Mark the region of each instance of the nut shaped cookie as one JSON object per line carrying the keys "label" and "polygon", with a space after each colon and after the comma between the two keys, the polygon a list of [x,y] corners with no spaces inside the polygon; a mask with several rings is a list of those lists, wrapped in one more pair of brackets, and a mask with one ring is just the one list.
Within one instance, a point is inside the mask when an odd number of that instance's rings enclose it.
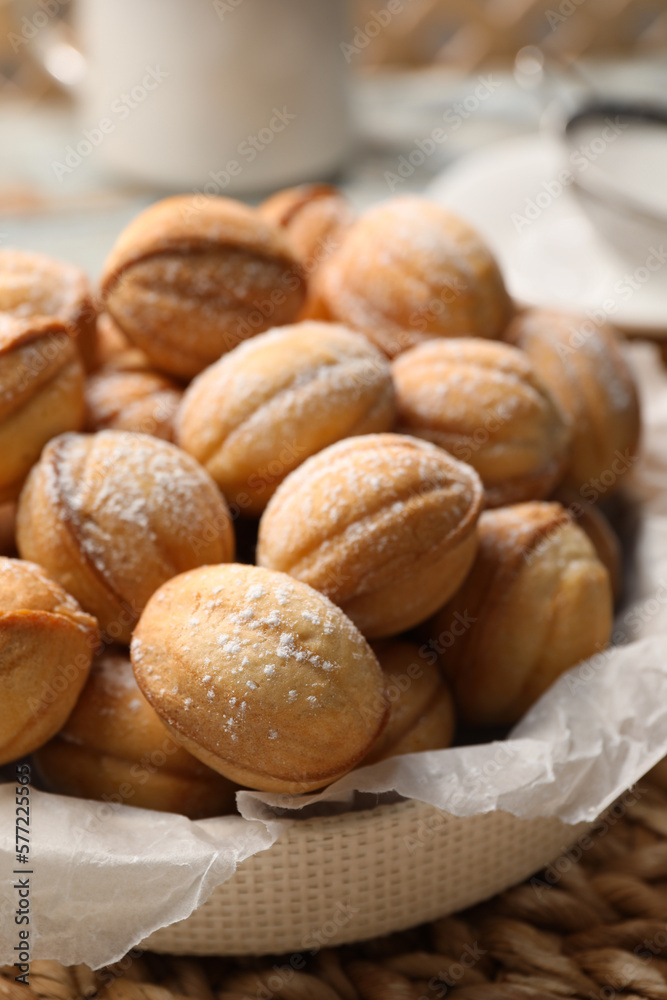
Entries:
{"label": "nut shaped cookie", "polygon": [[586,533],[574,523],[560,504],[534,501],[485,512],[479,522],[480,543],[477,558],[459,593],[437,613],[430,627],[434,639],[448,631],[453,620],[469,623],[444,655],[443,664],[453,691],[457,711],[467,722],[478,725],[514,724],[563,672],[607,647],[611,633],[613,600],[609,576]]}
{"label": "nut shaped cookie", "polygon": [[403,435],[379,434],[346,439],[313,456],[285,479],[270,501],[260,522],[257,558],[259,565],[289,573],[325,594],[345,611],[368,638],[379,638],[397,634],[427,619],[443,602],[442,594],[452,595],[462,583],[472,563],[477,545],[476,525],[483,501],[482,485],[475,471],[430,443]]}
{"label": "nut shaped cookie", "polygon": [[157,372],[143,369],[135,370],[121,370],[101,368],[88,378],[85,387],[86,414],[85,429],[89,431],[108,429],[122,430],[146,434],[169,441],[174,439],[174,420],[183,395],[183,390],[177,383]]}
{"label": "nut shaped cookie", "polygon": [[69,716],[87,679],[92,659],[100,640],[96,619],[82,611],[77,602],[38,566],[23,560],[0,557],[0,764],[4,764],[34,751],[59,731]]}
{"label": "nut shaped cookie", "polygon": [[35,763],[48,787],[57,793],[185,815],[193,819],[219,815],[230,811],[234,802],[234,786],[188,753],[174,740],[138,688],[127,651],[109,647],[94,662],[90,675],[73,711],[60,733],[35,754]]}
{"label": "nut shaped cookie", "polygon": [[453,699],[448,686],[441,674],[438,664],[420,654],[420,647],[413,642],[388,640],[373,644],[373,649],[385,674],[390,708],[389,720],[384,730],[361,765],[367,765],[399,755],[446,748],[452,744],[455,726]]}
{"label": "nut shaped cookie", "polygon": [[623,589],[623,556],[620,539],[606,515],[598,506],[584,500],[580,494],[563,487],[555,493],[552,499],[562,504],[575,522],[588,536],[600,560],[608,571],[614,599],[618,601]]}
{"label": "nut shaped cookie", "polygon": [[294,793],[320,788],[354,768],[378,737],[389,715],[382,670],[362,635],[337,607],[311,588],[287,576],[256,567],[235,564],[203,567],[170,580],[151,598],[136,629],[130,649],[135,676],[146,698],[186,749],[210,767],[239,784],[263,790]]}
{"label": "nut shaped cookie", "polygon": [[279,191],[260,204],[257,210],[262,217],[284,229],[295,254],[310,277],[341,243],[355,216],[350,204],[342,192],[332,185],[324,183],[310,183]]}
{"label": "nut shaped cookie", "polygon": [[401,195],[370,209],[349,229],[340,247],[321,267],[314,282],[315,315],[321,315],[361,330],[391,357],[425,340],[437,337],[476,336],[490,338],[499,338],[510,317],[510,301],[497,265],[488,247],[470,226],[441,206],[415,195]]}
{"label": "nut shaped cookie", "polygon": [[0,314],[0,503],[17,498],[26,477],[46,444],[53,436],[65,431],[81,429],[84,418],[84,372],[75,344],[61,320],[41,317],[18,319]]}
{"label": "nut shaped cookie", "polygon": [[523,352],[502,343],[472,338],[433,341],[415,347],[398,357],[392,364],[399,410],[398,430],[433,442],[474,467],[479,474],[485,489],[486,506],[493,507],[548,496],[564,472],[568,460],[571,432],[568,422],[548,390],[537,376],[529,359]]}
{"label": "nut shaped cookie", "polygon": [[259,515],[282,480],[308,457],[340,439],[354,435],[390,430],[395,419],[395,396],[388,360],[362,336],[337,325],[306,321],[261,334],[226,355],[200,375],[187,390],[177,419],[177,442],[206,468],[230,501],[249,514]]}
{"label": "nut shaped cookie", "polygon": [[584,499],[593,502],[615,490],[636,460],[640,431],[640,414],[637,390],[633,375],[621,351],[619,338],[609,326],[594,324],[592,320],[549,310],[528,310],[514,320],[506,334],[507,340],[527,352],[539,376],[570,419],[573,433],[570,458],[563,483],[580,492]]}
{"label": "nut shaped cookie", "polygon": [[3,248],[0,252],[0,314],[7,314],[23,321],[35,317],[46,317],[59,320],[65,325],[70,336],[75,339],[86,369],[90,369],[94,363],[97,312],[88,280],[84,272],[74,265],[42,254]]}
{"label": "nut shaped cookie", "polygon": [[96,372],[100,369],[111,370],[154,370],[148,356],[133,344],[120,329],[108,313],[104,312],[97,317],[96,336],[96,348],[94,365],[92,371]]}
{"label": "nut shaped cookie", "polygon": [[31,474],[20,498],[17,525],[17,542],[21,556],[39,563],[91,612],[96,615],[107,637],[128,644],[132,630],[150,595],[169,578],[194,566],[231,560],[234,554],[234,535],[226,502],[206,472],[189,456],[171,444],[146,435],[119,431],[102,431],[94,435],[63,434],[49,444]]}
{"label": "nut shaped cookie", "polygon": [[158,369],[183,379],[190,378],[246,339],[274,326],[294,321],[305,299],[305,278],[284,233],[250,208],[231,199],[182,195],[161,200],[138,215],[120,235],[105,265],[101,287],[106,309],[123,333],[141,349]]}

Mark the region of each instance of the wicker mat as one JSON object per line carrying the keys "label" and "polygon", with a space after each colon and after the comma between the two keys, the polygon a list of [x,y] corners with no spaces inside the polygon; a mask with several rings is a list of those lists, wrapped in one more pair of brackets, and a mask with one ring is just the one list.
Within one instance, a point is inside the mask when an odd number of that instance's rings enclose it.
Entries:
{"label": "wicker mat", "polygon": [[285,1000],[433,1000],[447,996],[462,1000],[588,998],[651,998],[667,1000],[667,794],[654,785],[643,784],[620,800],[596,829],[534,878],[473,909],[414,930],[339,949],[316,948],[298,955],[253,959],[188,959],[133,953],[115,966],[95,973],[83,966],[68,969],[52,961],[33,961],[29,987],[14,982],[14,969],[0,966],[0,1000],[79,1000],[98,996],[102,1000],[241,1000],[245,998]]}

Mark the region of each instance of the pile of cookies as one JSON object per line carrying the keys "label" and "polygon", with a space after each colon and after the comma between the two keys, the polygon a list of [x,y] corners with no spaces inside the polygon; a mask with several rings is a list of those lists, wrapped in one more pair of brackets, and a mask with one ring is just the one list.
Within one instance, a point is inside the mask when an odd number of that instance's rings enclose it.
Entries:
{"label": "pile of cookies", "polygon": [[255,209],[222,197],[178,196],[154,204],[127,226],[109,255],[97,292],[76,268],[32,253],[0,252],[0,764],[32,753],[46,786],[63,793],[206,817],[231,809],[236,786],[296,794],[325,786],[358,765],[450,745],[457,722],[490,730],[516,721],[561,673],[608,645],[619,578],[618,541],[594,502],[616,489],[638,454],[639,416],[636,387],[612,329],[564,313],[514,310],[493,256],[476,233],[448,211],[417,196],[397,197],[356,217],[342,193],[326,184],[282,191]]}

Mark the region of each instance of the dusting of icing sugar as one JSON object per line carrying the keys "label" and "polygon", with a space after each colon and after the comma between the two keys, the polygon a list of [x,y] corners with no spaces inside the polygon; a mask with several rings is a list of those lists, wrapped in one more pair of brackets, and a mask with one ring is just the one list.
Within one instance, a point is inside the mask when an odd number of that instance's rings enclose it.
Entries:
{"label": "dusting of icing sugar", "polygon": [[275,597],[279,605],[284,606],[288,604],[294,593],[294,587],[287,584],[282,584],[275,590]]}
{"label": "dusting of icing sugar", "polygon": [[299,661],[306,659],[307,654],[303,651],[298,649],[294,637],[291,633],[284,632],[281,633],[278,646],[276,650],[276,655],[282,659],[292,659]]}
{"label": "dusting of icing sugar", "polygon": [[[258,731],[262,739],[284,740],[291,727],[290,716],[299,716],[304,710],[315,717],[327,704],[329,685],[345,687],[346,680],[330,673],[357,662],[353,653],[366,648],[361,636],[334,605],[298,584],[263,570],[231,565],[200,569],[191,593],[194,600],[175,606],[168,626],[176,657],[188,640],[193,648],[178,673],[181,690],[177,698],[172,691],[172,679],[163,667],[164,659],[156,656],[158,675],[152,689],[165,685],[175,720],[181,719],[186,734],[199,717],[206,727],[212,752],[224,752],[225,743],[241,753],[241,746],[250,748]],[[327,659],[327,633],[352,640],[349,655],[335,663]],[[218,605],[207,619],[202,612],[214,582],[226,581]],[[201,623],[197,633],[189,633],[193,620]],[[338,637],[330,655],[337,661]],[[146,674],[154,655],[147,650]],[[277,598],[278,590],[286,603],[281,606]],[[205,653],[212,666],[204,667]],[[277,743],[276,750],[283,750],[283,744]]]}
{"label": "dusting of icing sugar", "polygon": [[241,652],[242,646],[238,640],[232,640],[222,643],[219,637],[218,642],[222,647],[222,652],[228,656],[236,656]]}
{"label": "dusting of icing sugar", "polygon": [[[223,444],[224,449],[233,438],[236,448],[243,441],[263,440],[266,426],[280,423],[286,440],[315,418],[322,422],[322,405],[336,410],[339,420],[344,418],[346,402],[355,403],[368,397],[374,403],[379,393],[385,395],[392,388],[388,362],[365,340],[345,329],[319,323],[316,331],[300,327],[278,328],[250,339],[222,358],[198,377],[187,392],[181,415],[181,427],[187,429],[192,422],[202,454],[209,453]],[[202,425],[197,416],[203,410],[216,414],[218,418]],[[352,412],[349,419],[354,423],[357,418]]]}
{"label": "dusting of icing sugar", "polygon": [[[278,489],[270,501],[260,525],[258,554],[261,562],[275,567],[296,569],[303,559],[306,566],[316,565],[318,552],[336,559],[357,556],[374,564],[388,562],[382,551],[401,553],[407,545],[415,547],[414,512],[419,505],[428,504],[428,533],[421,532],[417,542],[426,548],[439,544],[447,545],[451,536],[472,527],[482,500],[481,483],[473,470],[452,458],[433,444],[404,436],[379,434],[347,439],[306,460]],[[317,588],[332,596],[338,591],[335,581],[318,580]]]}
{"label": "dusting of icing sugar", "polygon": [[137,691],[137,685],[129,658],[123,655],[111,652],[100,656],[94,664],[93,668],[94,674],[100,678],[105,688],[115,695],[121,695],[126,692]]}
{"label": "dusting of icing sugar", "polygon": [[336,669],[336,665],[313,652],[298,647],[293,634],[284,632],[280,636],[279,643],[274,654],[279,658],[298,662],[302,662],[306,661],[317,667],[326,671]]}
{"label": "dusting of icing sugar", "polygon": [[247,607],[239,612],[235,615],[230,616],[230,620],[234,622],[239,624],[248,622],[253,619],[254,613],[251,608]]}
{"label": "dusting of icing sugar", "polygon": [[55,510],[74,527],[78,544],[99,572],[104,574],[122,594],[125,587],[132,594],[146,575],[146,566],[161,566],[164,561],[164,546],[160,540],[204,538],[210,524],[226,520],[224,504],[208,475],[192,458],[171,444],[143,434],[106,430],[93,435],[67,434],[57,439],[42,462],[44,488]]}
{"label": "dusting of icing sugar", "polygon": [[34,316],[52,316],[70,320],[81,305],[88,288],[84,273],[74,265],[36,253],[12,250],[0,250],[0,312],[19,318],[26,318]]}

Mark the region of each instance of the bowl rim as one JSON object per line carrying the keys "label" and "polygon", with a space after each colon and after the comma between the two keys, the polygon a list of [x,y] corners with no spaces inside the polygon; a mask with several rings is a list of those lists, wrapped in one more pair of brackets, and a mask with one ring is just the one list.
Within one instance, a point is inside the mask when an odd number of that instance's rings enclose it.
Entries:
{"label": "bowl rim", "polygon": [[[613,182],[605,171],[589,160],[585,173],[572,167],[573,185],[578,193],[606,208],[633,218],[637,222],[654,227],[665,227],[667,237],[667,212],[658,211],[652,212],[644,205]],[[562,138],[571,153],[577,148],[574,139],[577,128],[585,121],[615,117],[667,127],[667,104],[593,99],[579,106],[577,110],[565,118],[561,130]]]}
{"label": "bowl rim", "polygon": [[[327,816],[317,816],[291,823],[274,844],[239,863],[232,877],[217,885],[207,899],[184,918],[155,930],[137,946],[158,953],[212,955],[245,955],[297,953],[304,949],[304,936],[315,928],[326,927],[339,900],[351,907],[352,919],[335,930],[326,947],[347,944],[403,930],[473,905],[518,882],[564,854],[596,821],[568,824],[554,816],[520,817],[499,809],[460,817],[417,799],[403,799],[366,809]],[[524,849],[501,850],[509,835],[513,843],[519,841],[533,853],[527,861]],[[512,867],[512,877],[502,875],[503,864]],[[276,926],[276,913],[286,923]],[[379,881],[389,890],[377,892]]]}

